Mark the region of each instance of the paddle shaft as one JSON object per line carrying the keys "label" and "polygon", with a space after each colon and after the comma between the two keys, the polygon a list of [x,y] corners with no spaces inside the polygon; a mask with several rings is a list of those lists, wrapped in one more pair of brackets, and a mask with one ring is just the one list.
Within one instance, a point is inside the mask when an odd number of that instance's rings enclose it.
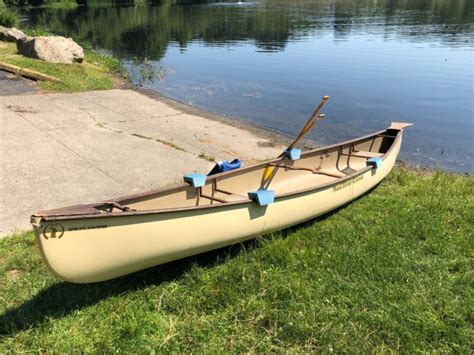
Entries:
{"label": "paddle shaft", "polygon": [[326,95],[325,97],[324,95],[319,104],[316,108],[313,113],[307,121],[305,125],[302,129],[300,133],[304,131],[309,125],[309,124],[313,118],[317,115],[323,106],[329,98],[330,97]]}
{"label": "paddle shaft", "polygon": [[312,122],[313,120],[330,97],[326,95],[321,100],[319,104],[316,108],[313,113],[307,121],[305,125],[302,129],[298,135],[295,140],[288,148],[292,148],[307,132],[309,132],[319,120],[315,121],[317,122]]}
{"label": "paddle shaft", "polygon": [[329,98],[329,96],[324,96],[321,100],[319,104],[316,108],[313,113],[309,118],[295,139],[285,150],[285,151],[281,153],[279,157],[281,157],[285,154],[284,152],[294,147],[319,121],[325,117],[318,116],[318,117],[315,121],[314,119]]}
{"label": "paddle shaft", "polygon": [[[279,158],[283,157],[286,151],[294,147],[309,131],[313,129],[315,125],[325,117],[324,113],[320,115],[315,119],[316,116],[329,98],[329,96],[324,96],[321,100],[319,104],[306,122],[304,126],[299,133],[295,139],[279,156]],[[260,189],[266,189],[273,178],[276,170],[271,166],[267,166],[264,170],[261,181]]]}
{"label": "paddle shaft", "polygon": [[324,114],[320,114],[317,119],[312,122],[306,129],[306,130],[299,135],[295,140],[292,146],[291,147],[297,144],[307,133],[313,129],[315,125],[323,119],[325,118],[325,116]]}

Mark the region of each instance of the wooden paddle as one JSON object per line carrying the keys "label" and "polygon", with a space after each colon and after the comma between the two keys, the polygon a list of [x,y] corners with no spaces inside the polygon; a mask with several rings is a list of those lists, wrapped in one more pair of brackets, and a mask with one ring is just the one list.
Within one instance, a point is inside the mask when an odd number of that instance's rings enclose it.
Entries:
{"label": "wooden paddle", "polygon": [[311,124],[303,131],[300,134],[295,140],[289,148],[286,149],[289,149],[295,145],[310,131],[311,131],[318,122],[325,118],[325,114],[321,114],[314,120],[313,120]]}
{"label": "wooden paddle", "polygon": [[313,113],[309,118],[300,132],[292,143],[281,153],[279,157],[280,157],[284,156],[285,152],[286,151],[294,147],[309,131],[313,129],[316,124],[326,116],[324,115],[320,115],[316,117],[321,109],[327,101],[330,98],[327,95],[323,97]]}
{"label": "wooden paddle", "polygon": [[[292,143],[280,154],[278,158],[284,157],[286,151],[294,147],[307,133],[313,129],[316,124],[326,117],[324,114],[317,115],[329,98],[326,94],[321,100],[319,104],[316,108],[313,113],[309,118],[300,132]],[[276,170],[273,166],[269,166],[264,169],[261,181],[260,189],[266,189],[273,178]]]}

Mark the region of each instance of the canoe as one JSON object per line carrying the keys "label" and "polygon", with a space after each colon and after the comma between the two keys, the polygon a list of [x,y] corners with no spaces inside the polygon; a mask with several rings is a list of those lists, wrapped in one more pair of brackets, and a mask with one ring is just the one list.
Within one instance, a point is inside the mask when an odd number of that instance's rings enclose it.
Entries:
{"label": "canoe", "polygon": [[[387,129],[356,139],[302,153],[298,160],[285,156],[246,167],[205,177],[204,186],[184,182],[176,186],[90,204],[86,204],[35,213],[31,218],[39,248],[46,264],[54,274],[70,282],[81,283],[104,281],[161,264],[247,240],[266,232],[280,230],[320,216],[349,202],[373,188],[390,172],[397,158],[401,146],[403,130],[411,124],[393,123]],[[254,194],[259,191],[274,193],[273,197],[263,202]],[[271,170],[271,179],[262,190],[262,177]],[[269,198],[264,194],[263,199]]]}

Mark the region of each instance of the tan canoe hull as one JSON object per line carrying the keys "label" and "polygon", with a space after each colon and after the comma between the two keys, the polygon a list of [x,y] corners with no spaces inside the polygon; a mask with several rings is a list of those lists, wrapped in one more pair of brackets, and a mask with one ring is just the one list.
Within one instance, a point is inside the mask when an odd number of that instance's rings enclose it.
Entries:
{"label": "tan canoe hull", "polygon": [[384,158],[382,167],[375,169],[369,169],[332,185],[292,195],[277,197],[274,203],[267,206],[261,207],[254,202],[216,206],[212,208],[202,208],[144,214],[91,218],[66,219],[43,222],[40,217],[32,217],[36,238],[45,261],[54,274],[70,282],[79,283],[97,282],[114,278],[171,261],[247,240],[265,232],[283,229],[311,219],[326,213],[353,200],[377,185],[391,170],[397,158],[401,143],[401,131],[389,152]]}

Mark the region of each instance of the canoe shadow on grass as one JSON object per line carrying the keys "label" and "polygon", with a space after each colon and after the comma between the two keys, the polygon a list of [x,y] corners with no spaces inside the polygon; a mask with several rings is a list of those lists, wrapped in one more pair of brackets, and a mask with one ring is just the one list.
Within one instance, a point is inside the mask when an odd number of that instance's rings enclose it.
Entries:
{"label": "canoe shadow on grass", "polygon": [[[77,310],[83,309],[111,296],[120,295],[178,279],[195,265],[202,267],[211,268],[239,255],[244,250],[251,250],[259,247],[261,239],[265,240],[272,239],[271,235],[265,235],[260,238],[255,239],[165,264],[112,280],[93,284],[76,284],[65,282],[60,282],[42,290],[31,299],[18,306],[7,311],[0,316],[0,337],[14,336],[17,332],[32,328],[47,320],[61,318]],[[324,215],[281,231],[275,237],[280,238],[285,238],[292,233],[307,227],[332,215],[347,207],[346,205]]]}

